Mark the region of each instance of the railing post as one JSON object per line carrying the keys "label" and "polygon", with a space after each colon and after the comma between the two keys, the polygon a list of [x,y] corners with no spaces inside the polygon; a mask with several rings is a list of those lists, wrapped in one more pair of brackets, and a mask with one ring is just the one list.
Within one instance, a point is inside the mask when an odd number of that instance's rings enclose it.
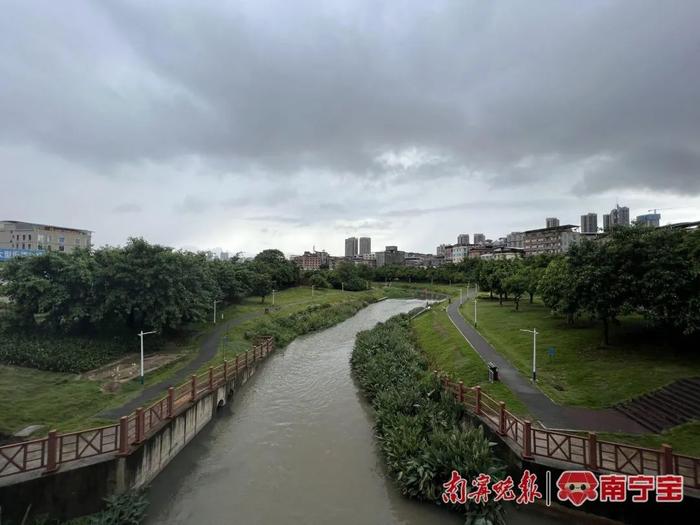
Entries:
{"label": "railing post", "polygon": [[480,386],[477,385],[475,388],[475,412],[477,415],[481,415],[481,390]]}
{"label": "railing post", "polygon": [[501,436],[506,436],[506,406],[505,402],[500,402],[499,405],[499,431],[498,431]]}
{"label": "railing post", "polygon": [[460,404],[463,404],[464,402],[464,385],[462,380],[460,380],[459,383],[459,400]]}
{"label": "railing post", "polygon": [[58,467],[57,468],[58,445],[58,438],[56,430],[52,430],[48,433],[47,442],[46,471],[47,473],[56,471]]}
{"label": "railing post", "polygon": [[144,412],[142,407],[136,408],[136,443],[141,444],[144,439]]}
{"label": "railing post", "polygon": [[121,416],[119,423],[119,455],[127,455],[129,450],[128,425],[128,416]]}
{"label": "railing post", "polygon": [[588,437],[588,457],[589,455],[588,467],[592,470],[598,470],[598,455],[597,438],[597,434],[593,432],[589,432]]}
{"label": "railing post", "polygon": [[197,377],[194,373],[191,377],[191,402],[194,403],[196,399],[196,388],[197,390],[196,381]]}
{"label": "railing post", "polygon": [[240,354],[236,354],[235,359],[235,369],[236,375],[238,374],[239,370],[239,360]]}
{"label": "railing post", "polygon": [[223,370],[224,378],[224,382],[227,383],[228,379],[228,361],[225,359],[224,358],[223,365]]}
{"label": "railing post", "polygon": [[213,391],[214,386],[213,381],[213,368],[211,365],[209,368],[208,374],[209,386],[209,390],[210,392]]}
{"label": "railing post", "polygon": [[672,447],[667,444],[662,444],[661,449],[662,447],[663,459],[663,474],[674,474],[673,453]]}
{"label": "railing post", "polygon": [[167,406],[168,411],[168,415],[169,419],[174,417],[175,397],[174,389],[171,385],[168,389]]}
{"label": "railing post", "polygon": [[532,457],[531,439],[532,435],[531,428],[531,423],[528,419],[523,422],[523,459],[531,459]]}

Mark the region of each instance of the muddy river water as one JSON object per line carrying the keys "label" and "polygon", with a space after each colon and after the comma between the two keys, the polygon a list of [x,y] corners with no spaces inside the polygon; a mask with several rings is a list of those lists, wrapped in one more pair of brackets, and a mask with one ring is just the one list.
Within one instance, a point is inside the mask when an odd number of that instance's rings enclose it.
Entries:
{"label": "muddy river water", "polygon": [[[350,319],[330,329],[297,339],[285,349],[272,354],[248,384],[237,393],[233,402],[221,409],[219,416],[188,445],[153,483],[150,491],[149,524],[196,524],[200,525],[249,524],[273,525],[284,524],[393,524],[422,525],[463,523],[463,518],[437,507],[403,498],[386,475],[375,443],[372,415],[351,376],[349,361],[356,333],[425,303],[417,300],[387,300],[369,306]],[[564,521],[530,512],[509,512],[508,523],[555,524]]]}

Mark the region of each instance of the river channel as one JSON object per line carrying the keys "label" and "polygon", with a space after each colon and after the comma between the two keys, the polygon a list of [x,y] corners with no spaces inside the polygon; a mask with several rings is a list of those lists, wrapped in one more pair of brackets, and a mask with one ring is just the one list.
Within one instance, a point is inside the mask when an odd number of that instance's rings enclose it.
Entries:
{"label": "river channel", "polygon": [[[248,384],[237,393],[234,401],[179,454],[151,486],[147,524],[195,524],[202,525],[249,524],[271,525],[286,524],[403,524],[407,525],[462,524],[463,518],[433,505],[415,502],[402,497],[386,475],[374,438],[372,413],[351,376],[349,361],[356,333],[425,303],[417,300],[387,300],[369,306],[350,319],[330,329],[297,339],[286,348],[271,355]],[[564,523],[539,514],[511,511],[507,523]]]}

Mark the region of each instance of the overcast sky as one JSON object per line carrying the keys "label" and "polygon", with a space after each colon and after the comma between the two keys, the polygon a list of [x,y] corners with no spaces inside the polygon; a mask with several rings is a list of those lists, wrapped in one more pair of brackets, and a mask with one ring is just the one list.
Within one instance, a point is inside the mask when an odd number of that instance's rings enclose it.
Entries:
{"label": "overcast sky", "polygon": [[290,254],[317,247],[341,255],[346,235],[371,235],[374,250],[392,243],[407,251],[432,251],[441,242],[455,242],[457,234],[481,232],[494,239],[511,231],[543,227],[546,215],[577,225],[583,212],[607,213],[617,202],[630,207],[632,216],[661,207],[662,223],[700,218],[700,1],[424,1],[172,1],[2,1],[0,19],[0,218],[93,229],[95,244],[123,244],[130,235],[166,245],[254,252],[275,246]]}

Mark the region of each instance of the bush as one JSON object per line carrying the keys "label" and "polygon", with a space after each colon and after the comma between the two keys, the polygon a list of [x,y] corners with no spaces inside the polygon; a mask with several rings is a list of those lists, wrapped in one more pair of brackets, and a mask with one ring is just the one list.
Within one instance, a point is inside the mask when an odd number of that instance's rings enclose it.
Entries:
{"label": "bush", "polygon": [[322,304],[312,305],[303,310],[284,317],[272,318],[258,324],[255,329],[246,332],[246,338],[254,340],[259,337],[266,336],[273,336],[276,346],[283,347],[301,335],[328,328],[354,315],[361,309],[367,306],[371,298],[368,296],[361,299],[335,304]]}
{"label": "bush", "polygon": [[[375,411],[377,436],[389,471],[404,495],[418,499],[442,504],[443,483],[449,479],[452,471],[456,470],[466,479],[473,479],[480,473],[486,473],[497,479],[503,476],[502,468],[492,454],[491,445],[480,428],[464,424],[464,408],[443,391],[437,379],[431,374],[425,357],[414,348],[407,315],[402,315],[358,335],[351,360],[352,369],[363,391],[372,404]],[[492,502],[481,506],[470,501],[465,505],[452,505],[466,513],[468,523],[502,523],[503,519],[499,505]]]}
{"label": "bush", "polygon": [[122,494],[106,498],[107,508],[103,511],[91,517],[88,522],[89,525],[138,525],[143,521],[148,502],[143,492],[139,491],[129,491]]}
{"label": "bush", "polygon": [[[0,333],[0,363],[8,365],[21,366],[56,372],[79,373],[94,369],[116,359],[124,354],[126,346],[123,341],[116,339],[106,339],[98,340],[85,337],[50,335],[28,335],[8,333]],[[136,339],[132,348],[136,349]]]}

